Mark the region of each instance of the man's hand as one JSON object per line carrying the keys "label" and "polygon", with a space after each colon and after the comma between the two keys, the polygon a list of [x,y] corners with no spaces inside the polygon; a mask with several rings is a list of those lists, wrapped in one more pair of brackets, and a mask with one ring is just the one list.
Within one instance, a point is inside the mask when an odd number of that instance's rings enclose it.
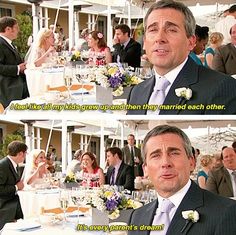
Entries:
{"label": "man's hand", "polygon": [[25,62],[23,63],[22,63],[18,65],[20,68],[20,73],[24,73],[24,71],[26,68],[26,62]]}
{"label": "man's hand", "polygon": [[15,185],[17,186],[18,190],[22,190],[24,188],[24,184],[22,180],[20,181]]}
{"label": "man's hand", "polygon": [[116,37],[114,37],[113,40],[113,45],[120,43],[120,40]]}

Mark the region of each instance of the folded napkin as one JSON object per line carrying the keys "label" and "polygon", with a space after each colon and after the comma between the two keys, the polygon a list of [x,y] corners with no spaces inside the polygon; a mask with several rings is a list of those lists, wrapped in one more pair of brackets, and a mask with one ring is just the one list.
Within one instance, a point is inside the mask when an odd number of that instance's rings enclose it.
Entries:
{"label": "folded napkin", "polygon": [[44,189],[36,190],[35,193],[40,194],[52,194],[59,193],[59,189],[58,188],[56,189]]}
{"label": "folded napkin", "polygon": [[8,223],[5,225],[7,229],[22,231],[24,231],[36,229],[40,228],[42,226],[39,223],[31,219],[27,219],[23,220],[21,219],[19,220],[15,223]]}

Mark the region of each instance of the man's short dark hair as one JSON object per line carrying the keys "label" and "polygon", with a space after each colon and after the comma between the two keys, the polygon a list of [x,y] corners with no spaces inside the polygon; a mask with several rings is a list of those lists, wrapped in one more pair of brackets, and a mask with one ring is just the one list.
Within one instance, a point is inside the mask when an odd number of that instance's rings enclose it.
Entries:
{"label": "man's short dark hair", "polygon": [[26,144],[20,141],[13,141],[8,145],[7,150],[7,154],[10,156],[15,156],[19,153],[22,152],[26,152],[28,147],[27,146]]}
{"label": "man's short dark hair", "polygon": [[228,9],[229,13],[233,13],[236,12],[236,5],[233,5]]}
{"label": "man's short dark hair", "polygon": [[130,37],[130,33],[131,31],[128,25],[124,24],[120,24],[116,26],[115,29],[115,30],[120,29],[121,30],[123,34],[128,33],[128,37]]}
{"label": "man's short dark hair", "polygon": [[7,16],[3,16],[5,17],[1,17],[0,20],[0,32],[5,32],[5,30],[7,27],[11,27],[11,28],[15,25],[17,24],[17,20],[15,18]]}
{"label": "man's short dark hair", "polygon": [[111,147],[107,149],[106,148],[106,153],[109,152],[111,152],[114,156],[116,153],[121,161],[122,159],[122,152],[120,148],[116,147]]}
{"label": "man's short dark hair", "polygon": [[187,135],[180,129],[174,126],[164,125],[161,125],[157,126],[150,131],[148,133],[145,137],[144,139],[143,146],[143,150],[144,162],[146,162],[146,153],[147,155],[146,145],[149,139],[152,137],[158,136],[164,134],[175,134],[179,136],[183,141],[183,144],[186,154],[188,157],[189,158],[193,156],[192,152],[192,148],[191,143]]}

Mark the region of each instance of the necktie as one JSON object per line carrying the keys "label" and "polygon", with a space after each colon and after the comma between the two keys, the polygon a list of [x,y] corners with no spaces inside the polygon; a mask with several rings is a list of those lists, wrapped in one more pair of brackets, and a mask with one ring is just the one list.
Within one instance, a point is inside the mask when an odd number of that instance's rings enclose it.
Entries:
{"label": "necktie", "polygon": [[111,179],[110,184],[113,185],[115,184],[115,168],[113,168],[111,176]]}
{"label": "necktie", "polygon": [[167,231],[170,224],[170,220],[169,213],[174,206],[174,204],[168,199],[164,199],[160,205],[159,210],[157,210],[156,214],[154,217],[153,224],[151,225],[158,225],[163,226],[162,229],[163,230],[151,231],[150,235],[165,235]]}
{"label": "necktie", "polygon": [[[154,87],[156,88],[153,92],[151,96],[148,104],[151,105],[160,105],[164,103],[165,97],[165,91],[168,86],[171,83],[164,77],[160,77],[157,81],[157,86]],[[155,112],[149,111],[148,110],[148,114],[159,114],[159,110],[158,108]]]}
{"label": "necktie", "polygon": [[130,153],[131,158],[130,162],[131,166],[134,166],[134,150],[132,146],[131,149],[131,155]]}
{"label": "necktie", "polygon": [[236,171],[233,171],[232,174],[234,179],[235,187],[236,185]]}

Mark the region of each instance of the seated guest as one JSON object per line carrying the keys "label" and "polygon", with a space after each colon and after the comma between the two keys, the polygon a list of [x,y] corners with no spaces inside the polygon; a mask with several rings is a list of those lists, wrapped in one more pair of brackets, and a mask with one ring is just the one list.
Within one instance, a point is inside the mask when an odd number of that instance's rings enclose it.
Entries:
{"label": "seated guest", "polygon": [[90,52],[92,56],[89,61],[89,63],[92,63],[96,65],[104,65],[112,62],[112,56],[110,50],[105,41],[104,36],[101,32],[97,31],[94,31],[90,33],[88,37],[88,46],[90,47],[89,52]]}
{"label": "seated guest", "polygon": [[198,25],[196,25],[195,33],[196,39],[196,44],[192,51],[190,52],[190,56],[198,65],[202,65],[202,61],[201,60],[198,56],[198,55],[202,54],[205,49],[206,44],[207,46],[208,40],[208,34],[209,28],[204,26],[205,27],[202,27]]}
{"label": "seated guest", "polygon": [[[135,230],[129,230],[127,235],[133,235],[148,234],[152,235],[156,234],[177,235],[183,234],[194,235],[200,234],[209,235],[222,235],[220,234],[234,235],[236,230],[236,225],[235,221],[236,215],[236,202],[232,200],[215,195],[207,191],[202,189],[190,179],[190,172],[193,170],[194,164],[191,147],[191,143],[187,135],[180,129],[176,127],[167,125],[160,125],[152,129],[146,136],[143,142],[144,164],[143,168],[145,173],[153,183],[157,194],[157,199],[146,205],[132,211],[128,225],[138,228]],[[153,228],[155,227],[160,229],[157,231],[143,231],[144,226]],[[161,2],[173,2],[164,0]]]}
{"label": "seated guest", "polygon": [[223,34],[222,34],[218,32],[214,32],[210,35],[209,40],[210,43],[209,47],[206,48],[204,55],[204,66],[211,68],[212,68],[212,61],[215,54],[215,49],[222,45],[223,39]]}
{"label": "seated guest", "polygon": [[[85,186],[89,186],[92,187],[96,186],[100,186],[103,185],[105,181],[105,177],[102,169],[99,167],[97,162],[96,157],[93,153],[89,152],[84,152],[81,158],[81,169],[82,167],[81,174],[85,177],[83,178],[87,177],[86,182],[81,183],[84,184],[88,183],[90,184]],[[93,180],[94,179],[96,180]]]}
{"label": "seated guest", "polygon": [[222,154],[220,153],[217,153],[213,154],[214,161],[212,162],[214,163],[213,170],[215,170],[221,168],[223,165],[222,158]]}
{"label": "seated guest", "polygon": [[[33,186],[36,184],[39,184],[44,182],[43,177],[50,172],[47,168],[48,167],[46,158],[45,151],[40,149],[36,149],[32,150],[29,156],[32,158],[30,159],[31,163],[27,163],[26,164],[26,173],[27,171],[25,178],[27,184]],[[32,166],[27,166],[27,164],[29,165],[30,164]]]}
{"label": "seated guest", "polygon": [[12,141],[7,147],[7,156],[0,160],[0,235],[2,229],[5,224],[9,222],[13,222],[19,219],[23,218],[23,213],[19,196],[17,192],[24,188],[24,183],[20,178],[18,174],[17,167],[18,164],[24,161],[27,153],[27,146],[23,143],[19,141]]}
{"label": "seated guest", "polygon": [[113,47],[114,49],[112,61],[114,62],[121,63],[128,63],[129,66],[134,67],[140,67],[141,61],[141,45],[133,39],[129,37],[131,32],[129,26],[128,26],[124,24],[120,24],[115,27],[115,35],[113,41]]}
{"label": "seated guest", "polygon": [[121,186],[124,186],[125,189],[132,190],[134,189],[134,175],[133,168],[122,161],[122,152],[120,148],[116,147],[111,147],[106,150],[106,153],[107,161],[109,165],[106,176],[106,184]]}
{"label": "seated guest", "polygon": [[74,153],[74,157],[72,161],[68,164],[67,169],[67,174],[69,174],[71,172],[75,174],[79,171],[81,170],[81,160],[83,152],[80,148],[79,150],[78,150]]}
{"label": "seated guest", "polygon": [[55,41],[54,34],[51,30],[46,28],[42,28],[38,33],[38,34],[30,50],[27,61],[27,67],[38,67],[42,66],[43,63],[51,63],[55,62],[53,57],[57,55],[54,45]]}
{"label": "seated guest", "polygon": [[212,171],[213,165],[213,161],[211,156],[209,155],[204,155],[200,158],[200,162],[201,168],[202,170],[199,171],[197,175],[197,182],[200,187],[204,189],[206,188],[206,182],[208,177],[208,173],[211,169]]}
{"label": "seated guest", "polygon": [[230,32],[231,39],[231,43],[222,46],[216,49],[216,52],[212,62],[212,68],[220,72],[227,74],[232,75],[236,74],[236,65],[235,67],[236,61],[236,23],[235,25],[231,27]]}
{"label": "seated guest", "polygon": [[235,186],[236,180],[236,154],[233,148],[231,147],[227,147],[222,150],[223,162],[223,167],[219,168],[218,170],[210,171],[209,174],[206,186],[206,189],[214,193],[227,197],[236,197],[236,184]]}

